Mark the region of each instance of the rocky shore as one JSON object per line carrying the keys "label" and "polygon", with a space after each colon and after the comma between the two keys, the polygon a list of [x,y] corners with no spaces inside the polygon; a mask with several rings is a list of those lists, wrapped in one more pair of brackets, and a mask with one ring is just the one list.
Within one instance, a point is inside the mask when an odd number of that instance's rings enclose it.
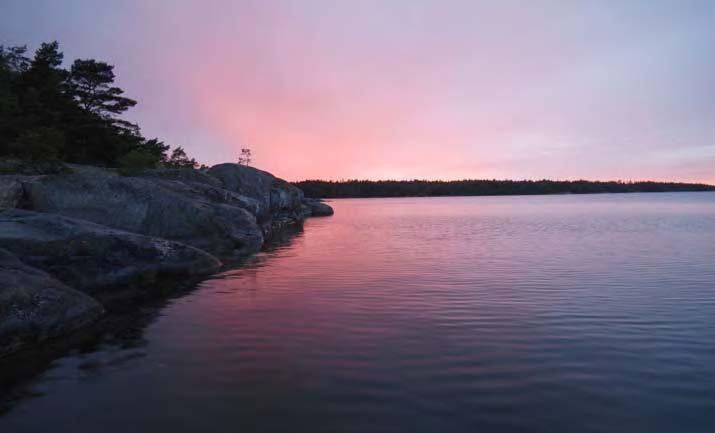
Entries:
{"label": "rocky shore", "polygon": [[332,208],[318,200],[305,198],[301,190],[267,172],[236,164],[220,164],[205,170],[179,169],[159,169],[130,174],[90,166],[2,161],[0,165],[0,357],[19,349],[75,330],[97,321],[116,300],[156,295],[162,285],[158,282],[170,278],[195,278],[215,272],[222,267],[222,260],[244,257],[259,251],[265,240],[277,231],[300,224],[305,217],[333,215]]}

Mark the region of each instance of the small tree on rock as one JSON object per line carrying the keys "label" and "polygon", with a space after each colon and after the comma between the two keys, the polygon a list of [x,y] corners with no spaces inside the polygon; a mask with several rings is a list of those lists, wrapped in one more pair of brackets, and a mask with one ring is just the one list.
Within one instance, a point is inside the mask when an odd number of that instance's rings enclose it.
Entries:
{"label": "small tree on rock", "polygon": [[251,149],[249,148],[242,148],[241,151],[241,155],[239,156],[238,163],[241,165],[245,165],[247,166],[251,164],[252,158]]}

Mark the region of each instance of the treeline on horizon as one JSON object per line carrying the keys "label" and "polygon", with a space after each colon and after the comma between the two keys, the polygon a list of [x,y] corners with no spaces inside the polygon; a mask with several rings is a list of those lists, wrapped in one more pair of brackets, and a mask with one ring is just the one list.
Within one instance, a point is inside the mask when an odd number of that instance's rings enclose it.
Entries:
{"label": "treeline on horizon", "polygon": [[440,181],[416,180],[403,181],[389,180],[376,181],[362,180],[330,181],[316,180],[307,180],[293,183],[305,192],[305,196],[312,198],[348,198],[458,196],[524,195],[612,193],[651,192],[714,191],[715,186],[703,184],[643,181],[635,182],[611,181],[593,181],[579,180],[575,181],[531,180],[474,180]]}
{"label": "treeline on horizon", "polygon": [[119,117],[138,102],[125,96],[122,89],[114,85],[115,75],[112,65],[92,59],[76,59],[68,69],[63,68],[64,56],[56,42],[42,43],[31,58],[27,56],[27,46],[0,46],[0,158],[15,158],[35,160],[54,160],[119,168],[138,169],[165,167],[197,168],[196,159],[188,157],[182,147],[175,147],[170,154],[170,146],[156,138],[148,139],[142,136],[139,126]]}

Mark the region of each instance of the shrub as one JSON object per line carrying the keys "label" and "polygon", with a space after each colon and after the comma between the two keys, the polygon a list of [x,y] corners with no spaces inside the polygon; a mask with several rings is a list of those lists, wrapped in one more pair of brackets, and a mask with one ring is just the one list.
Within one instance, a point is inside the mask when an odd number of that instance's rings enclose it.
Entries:
{"label": "shrub", "polygon": [[133,150],[119,158],[118,162],[119,168],[119,172],[124,175],[129,175],[136,174],[144,170],[149,169],[156,168],[156,158],[151,154],[145,151],[139,150]]}
{"label": "shrub", "polygon": [[54,160],[60,157],[65,144],[65,136],[63,132],[54,128],[47,128],[41,127],[23,131],[16,140],[10,147],[13,154],[20,157],[33,160]]}

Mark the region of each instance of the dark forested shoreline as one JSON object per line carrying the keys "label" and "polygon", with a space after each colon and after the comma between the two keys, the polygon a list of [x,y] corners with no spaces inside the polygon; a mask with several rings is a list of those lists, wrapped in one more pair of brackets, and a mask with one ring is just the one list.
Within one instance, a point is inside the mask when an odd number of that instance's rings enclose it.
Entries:
{"label": "dark forested shoreline", "polygon": [[387,180],[377,181],[359,180],[337,181],[308,180],[293,183],[305,192],[306,197],[317,198],[419,197],[440,196],[468,196],[570,194],[611,193],[656,192],[715,191],[715,186],[705,184],[645,181],[641,182],[601,181],[592,181],[580,180],[576,181],[528,180],[474,180],[440,181],[417,180],[403,181]]}

